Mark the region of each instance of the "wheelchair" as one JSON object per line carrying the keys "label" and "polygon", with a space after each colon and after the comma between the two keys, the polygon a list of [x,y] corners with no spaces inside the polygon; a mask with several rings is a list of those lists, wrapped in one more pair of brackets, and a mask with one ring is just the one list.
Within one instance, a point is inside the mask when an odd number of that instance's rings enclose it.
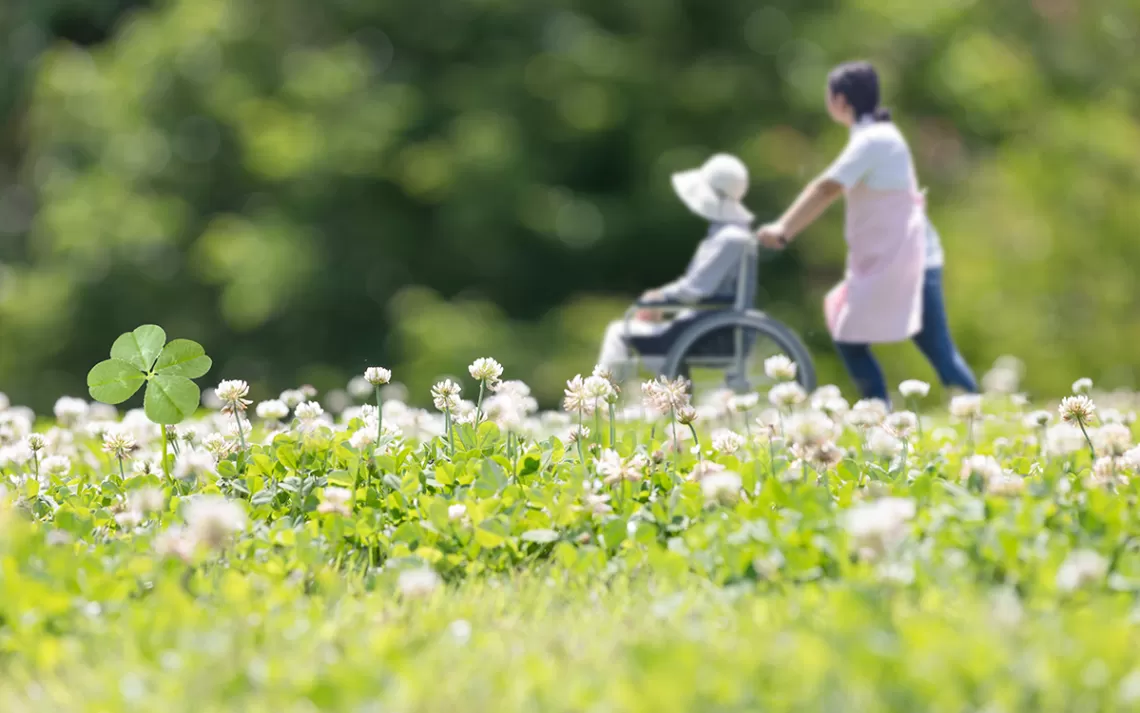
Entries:
{"label": "wheelchair", "polygon": [[[783,354],[796,364],[798,383],[809,392],[816,388],[816,371],[809,352],[795,332],[782,323],[755,308],[758,276],[759,246],[753,243],[742,259],[733,295],[720,296],[695,304],[639,301],[626,310],[624,339],[632,363],[669,379],[684,377],[692,383],[694,397],[724,387],[739,394],[764,390],[772,384],[765,373],[764,361],[772,356]],[[649,335],[631,334],[628,325],[642,308],[679,313],[664,329]]]}

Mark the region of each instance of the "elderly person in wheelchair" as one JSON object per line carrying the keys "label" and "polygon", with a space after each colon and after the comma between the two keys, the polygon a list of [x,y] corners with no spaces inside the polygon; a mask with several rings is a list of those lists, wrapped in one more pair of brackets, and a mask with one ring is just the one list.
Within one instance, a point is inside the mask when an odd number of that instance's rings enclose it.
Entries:
{"label": "elderly person in wheelchair", "polygon": [[677,195],[689,210],[708,222],[708,229],[683,276],[665,285],[646,292],[621,320],[610,323],[606,331],[597,363],[623,381],[635,377],[638,364],[661,376],[692,378],[692,368],[707,368],[723,373],[724,384],[738,392],[755,389],[764,369],[753,368],[767,356],[782,352],[797,364],[799,381],[807,388],[814,386],[814,372],[809,355],[795,334],[776,321],[753,309],[756,290],[758,244],[750,228],[754,215],[741,203],[750,184],[747,169],[737,157],[718,153],[698,169],[675,174],[671,180]]}

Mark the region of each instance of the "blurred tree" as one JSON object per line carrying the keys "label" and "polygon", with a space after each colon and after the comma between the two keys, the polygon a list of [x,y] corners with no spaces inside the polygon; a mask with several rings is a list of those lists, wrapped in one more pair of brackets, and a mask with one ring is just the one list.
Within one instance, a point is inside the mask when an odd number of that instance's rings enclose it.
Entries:
{"label": "blurred tree", "polygon": [[[1025,3],[984,3],[973,0],[720,0],[428,0],[412,3],[282,0],[165,0],[131,13],[132,2],[25,2],[13,5],[8,47],[32,47],[3,68],[12,78],[31,66],[27,101],[8,99],[5,146],[21,148],[16,187],[0,196],[0,224],[15,214],[0,289],[0,388],[40,407],[63,391],[82,392],[82,376],[114,335],[148,320],[204,343],[218,358],[214,376],[238,376],[278,389],[306,379],[330,387],[370,363],[391,363],[419,394],[440,371],[459,371],[469,357],[495,354],[550,402],[572,371],[588,369],[610,304],[575,295],[631,295],[680,271],[703,228],[672,197],[667,176],[721,149],[739,153],[754,171],[750,203],[761,217],[774,215],[845,140],[822,111],[823,82],[830,65],[858,55],[873,59],[883,72],[889,98],[914,146],[948,250],[951,316],[968,356],[978,366],[1009,350],[1027,359],[1031,387],[1054,389],[1078,373],[1133,384],[1129,345],[1140,333],[1130,269],[1140,249],[1131,237],[1140,159],[1134,120],[1140,76],[1135,56],[1140,10],[1135,0],[1035,0]],[[761,281],[766,306],[802,330],[821,357],[831,354],[817,303],[843,269],[838,210],[794,250],[767,263]],[[910,351],[891,349],[892,376],[929,375]]]}

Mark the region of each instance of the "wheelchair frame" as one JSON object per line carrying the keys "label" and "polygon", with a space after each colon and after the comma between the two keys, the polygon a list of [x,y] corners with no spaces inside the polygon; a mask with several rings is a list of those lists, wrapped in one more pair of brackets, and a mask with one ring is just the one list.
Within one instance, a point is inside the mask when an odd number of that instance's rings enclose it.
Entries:
{"label": "wheelchair frame", "polygon": [[[774,342],[797,366],[797,379],[802,387],[810,391],[816,387],[815,367],[809,352],[795,332],[781,322],[755,308],[759,246],[751,242],[738,270],[735,293],[731,301],[714,299],[694,304],[682,304],[671,302],[637,302],[626,311],[624,340],[635,366],[648,365],[647,358],[660,360],[660,368],[650,369],[660,375],[670,379],[688,375],[688,366],[699,366],[725,369],[725,384],[737,392],[754,390],[748,382],[747,363],[750,344],[746,343],[745,329],[752,330]],[[628,326],[639,309],[697,310],[698,314],[677,319],[661,334],[646,336],[630,334]],[[719,330],[734,327],[732,353],[726,357],[693,357],[688,354],[703,338]],[[638,345],[639,341],[644,347],[665,346],[663,353],[646,355]]]}

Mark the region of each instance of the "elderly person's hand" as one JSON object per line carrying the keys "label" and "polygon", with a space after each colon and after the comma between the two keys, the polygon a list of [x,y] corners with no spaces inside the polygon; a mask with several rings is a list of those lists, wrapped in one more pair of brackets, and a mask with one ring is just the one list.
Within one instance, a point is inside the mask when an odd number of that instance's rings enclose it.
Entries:
{"label": "elderly person's hand", "polygon": [[[658,322],[664,320],[664,311],[656,309],[640,309],[635,314],[635,318],[642,321],[653,322]],[[656,302],[660,302],[664,300],[664,293],[659,289],[651,289],[642,294],[638,301],[651,303]]]}
{"label": "elderly person's hand", "polygon": [[786,233],[786,229],[781,223],[777,222],[768,224],[763,226],[757,231],[756,236],[762,246],[772,249],[781,249],[787,246],[788,240]]}

